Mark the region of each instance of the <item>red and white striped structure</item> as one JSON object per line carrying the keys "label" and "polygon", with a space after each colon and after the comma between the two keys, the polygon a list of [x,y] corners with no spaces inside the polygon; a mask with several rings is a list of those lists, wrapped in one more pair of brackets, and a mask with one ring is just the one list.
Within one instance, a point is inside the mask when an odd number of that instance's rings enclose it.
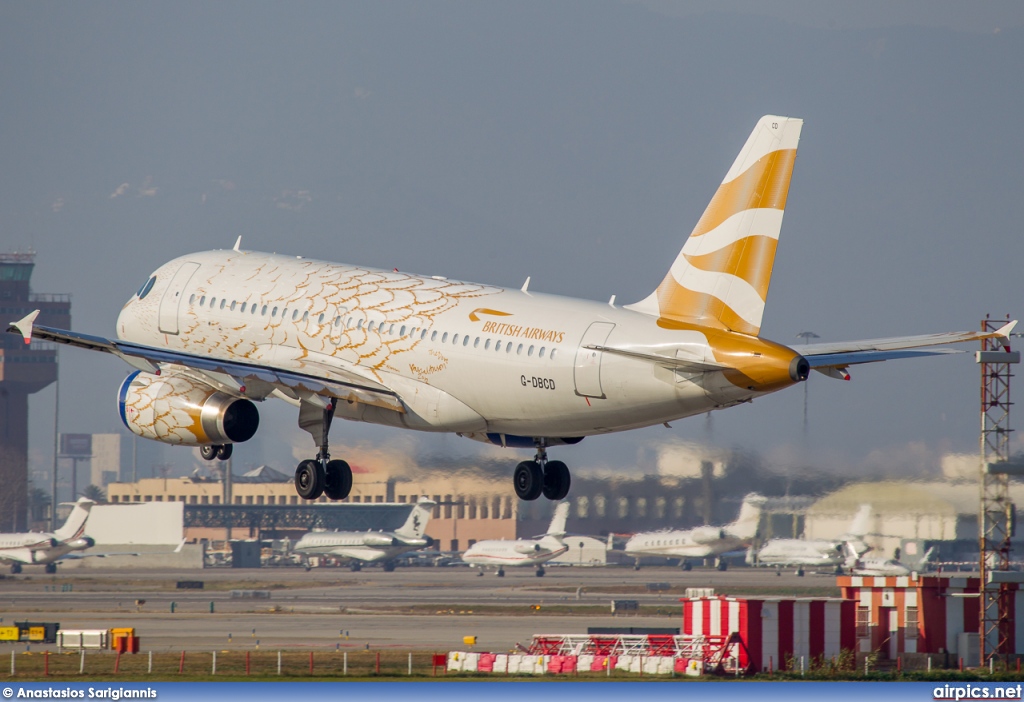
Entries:
{"label": "red and white striped structure", "polygon": [[752,672],[783,669],[789,660],[828,658],[839,655],[843,649],[854,650],[856,644],[854,611],[855,602],[829,598],[743,598],[713,596],[707,597],[683,598],[683,636],[719,637],[737,634],[741,643],[733,643],[728,656],[737,659],[739,668]]}
{"label": "red and white striped structure", "polygon": [[[876,652],[894,659],[899,653],[950,653],[968,658],[973,653],[961,649],[962,633],[975,634],[979,632],[980,582],[977,577],[913,576],[899,577],[876,577],[840,576],[837,580],[844,598],[853,601],[856,606],[858,652]],[[1006,633],[1010,649],[1001,653],[1024,653],[1024,616],[1016,619],[1015,612],[1024,612],[1024,592],[1017,583],[1007,583],[1011,610]]]}

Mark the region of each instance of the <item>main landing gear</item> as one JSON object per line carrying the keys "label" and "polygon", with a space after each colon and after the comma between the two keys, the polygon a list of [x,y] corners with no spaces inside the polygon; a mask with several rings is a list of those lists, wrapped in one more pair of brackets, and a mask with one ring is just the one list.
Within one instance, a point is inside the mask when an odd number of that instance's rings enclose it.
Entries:
{"label": "main landing gear", "polygon": [[531,461],[523,461],[516,466],[513,476],[514,488],[518,497],[523,500],[535,500],[542,495],[550,500],[562,500],[568,495],[571,483],[571,478],[569,470],[565,463],[558,461],[548,461],[545,446],[543,442],[538,441],[535,459]]}
{"label": "main landing gear", "polygon": [[220,445],[214,444],[212,445],[204,445],[200,447],[200,453],[202,458],[208,461],[217,460],[226,461],[231,457],[233,450],[233,444],[226,444]]}
{"label": "main landing gear", "polygon": [[[304,403],[300,410],[300,426],[308,431],[315,437],[320,433],[319,448],[316,459],[308,459],[300,462],[296,470],[294,482],[297,494],[305,500],[316,500],[323,494],[332,500],[341,500],[347,498],[352,488],[352,472],[348,463],[342,460],[330,460],[328,436],[334,411],[333,403],[324,408],[310,408]],[[321,414],[317,418],[314,413]]]}

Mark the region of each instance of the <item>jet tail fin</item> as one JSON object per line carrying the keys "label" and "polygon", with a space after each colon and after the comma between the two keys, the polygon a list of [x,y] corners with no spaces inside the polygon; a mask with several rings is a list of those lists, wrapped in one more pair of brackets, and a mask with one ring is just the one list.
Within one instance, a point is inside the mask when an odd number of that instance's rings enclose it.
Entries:
{"label": "jet tail fin", "polygon": [[760,522],[761,510],[765,498],[755,493],[751,493],[745,497],[736,520],[725,528],[733,536],[744,539],[752,539],[756,536]]}
{"label": "jet tail fin", "polygon": [[692,323],[756,335],[760,329],[802,124],[800,119],[768,115],[760,119],[660,285],[651,295],[627,308],[657,317],[661,326],[671,326],[672,322]]}
{"label": "jet tail fin", "polygon": [[395,530],[395,533],[401,536],[409,538],[422,538],[424,534],[429,520],[436,503],[430,499],[421,498],[412,509],[405,523],[400,528]]}
{"label": "jet tail fin", "polygon": [[79,538],[84,534],[86,522],[90,513],[91,508],[95,504],[92,500],[82,497],[75,503],[72,511],[63,525],[53,533],[56,537],[63,541],[67,541]]}
{"label": "jet tail fin", "polygon": [[569,502],[560,502],[556,507],[552,520],[545,536],[564,537],[566,532],[565,527],[569,509]]}

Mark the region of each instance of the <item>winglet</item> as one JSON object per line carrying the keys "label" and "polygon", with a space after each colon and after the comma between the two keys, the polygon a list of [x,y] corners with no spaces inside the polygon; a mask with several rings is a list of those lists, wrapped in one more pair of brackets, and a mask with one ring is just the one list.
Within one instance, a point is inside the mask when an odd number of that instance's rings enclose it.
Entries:
{"label": "winglet", "polygon": [[237,252],[241,252],[240,248],[242,237],[240,234],[237,239],[233,248],[233,250]]}
{"label": "winglet", "polygon": [[41,310],[36,310],[31,313],[20,320],[16,322],[11,323],[7,331],[12,332],[16,331],[22,335],[26,345],[31,343],[32,333],[34,322]]}

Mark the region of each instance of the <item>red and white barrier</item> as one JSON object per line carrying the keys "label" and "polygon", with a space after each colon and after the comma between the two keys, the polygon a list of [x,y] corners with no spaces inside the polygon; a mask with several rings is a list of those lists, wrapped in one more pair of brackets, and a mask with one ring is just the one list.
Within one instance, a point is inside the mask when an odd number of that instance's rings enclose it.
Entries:
{"label": "red and white barrier", "polygon": [[784,668],[789,660],[827,658],[839,655],[843,649],[855,650],[856,641],[855,604],[849,601],[829,598],[782,599],[778,598],[736,598],[720,596],[710,597],[683,598],[683,635],[713,638],[736,634],[735,642],[728,645],[725,655],[735,661],[739,668],[755,672]]}

